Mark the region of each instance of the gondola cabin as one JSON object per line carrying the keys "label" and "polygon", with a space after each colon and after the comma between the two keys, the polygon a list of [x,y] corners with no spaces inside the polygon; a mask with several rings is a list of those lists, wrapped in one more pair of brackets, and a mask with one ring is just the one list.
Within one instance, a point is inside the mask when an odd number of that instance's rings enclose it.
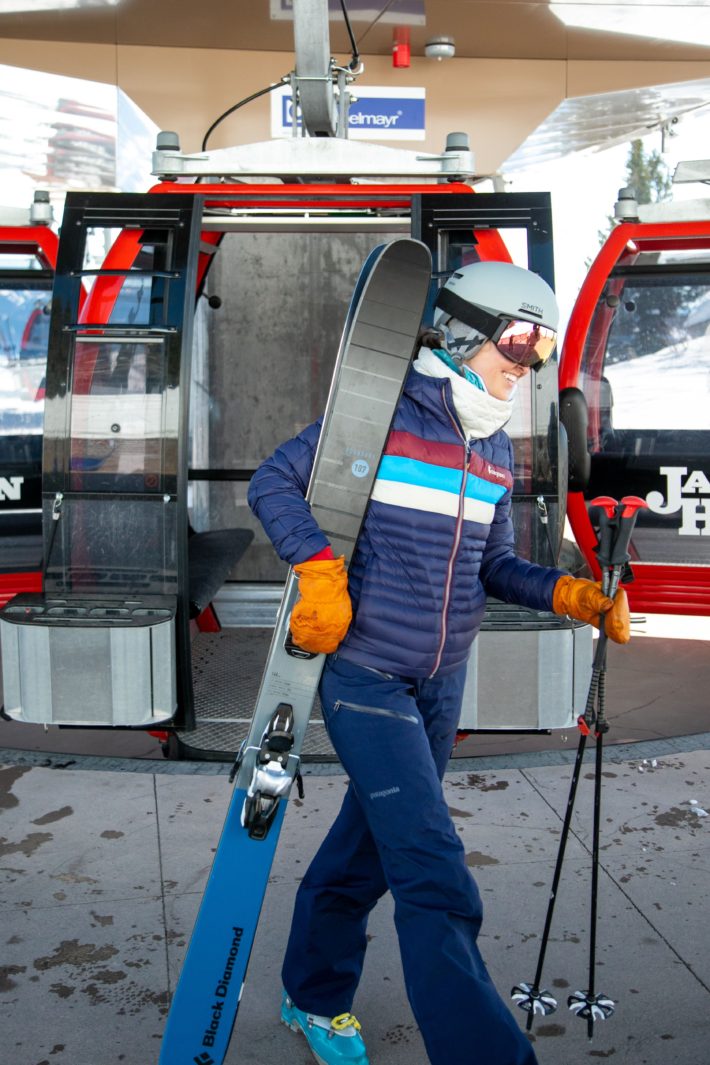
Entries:
{"label": "gondola cabin", "polygon": [[560,405],[569,440],[570,478],[568,513],[574,535],[590,566],[596,574],[594,518],[588,503],[594,496],[632,494],[644,498],[649,508],[640,512],[631,546],[634,581],[627,588],[632,610],[647,613],[710,615],[710,200],[638,206],[627,195],[618,208],[626,219],[614,228],[591,267],[574,308],[566,334],[560,364]]}
{"label": "gondola cabin", "polygon": [[[246,732],[286,572],[246,507],[246,485],[260,460],[322,413],[349,298],[362,263],[374,247],[406,233],[428,245],[434,266],[431,297],[456,266],[479,258],[510,259],[513,245],[519,260],[553,283],[551,210],[547,194],[473,194],[463,153],[449,147],[443,157],[413,159],[399,176],[360,170],[358,180],[336,171],[344,147],[326,139],[313,142],[312,171],[304,174],[304,141],[280,142],[282,180],[227,178],[245,167],[230,160],[226,174],[189,171],[211,166],[204,156],[183,157],[174,149],[157,153],[160,182],[148,195],[71,193],[67,198],[56,272],[47,364],[42,493],[44,521],[43,595],[16,598],[2,613],[5,712],[13,720],[72,727],[138,728],[161,732],[167,753],[202,758],[231,758]],[[463,726],[470,728],[544,729],[569,725],[588,677],[591,643],[588,627],[491,603],[470,675]],[[566,458],[559,450],[556,368],[549,366],[522,387],[512,433],[516,451],[514,517],[520,553],[546,565],[555,562],[561,542],[566,486]],[[500,689],[500,641],[516,640],[516,654],[531,658],[524,691],[516,674]],[[322,753],[329,746],[316,717],[310,749]],[[350,146],[361,165],[368,160],[364,145]],[[303,180],[288,180],[289,153],[294,152],[294,170]],[[98,263],[95,248],[110,249]]]}

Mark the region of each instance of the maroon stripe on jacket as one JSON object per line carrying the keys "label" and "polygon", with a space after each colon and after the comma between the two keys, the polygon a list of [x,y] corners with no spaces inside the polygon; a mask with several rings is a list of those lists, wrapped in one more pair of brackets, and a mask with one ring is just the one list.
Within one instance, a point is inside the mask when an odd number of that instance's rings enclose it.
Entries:
{"label": "maroon stripe on jacket", "polygon": [[[462,444],[451,444],[425,440],[407,431],[393,430],[390,434],[385,447],[385,454],[413,459],[448,468],[460,469],[462,465]],[[476,452],[471,453],[469,467],[469,472],[487,481],[501,485],[507,489],[511,489],[513,485],[512,473],[504,467],[496,465],[483,458]]]}
{"label": "maroon stripe on jacket", "polygon": [[458,469],[462,468],[463,441],[459,444],[451,444],[426,440],[405,431],[393,430],[388,437],[384,454],[410,458],[439,466]]}

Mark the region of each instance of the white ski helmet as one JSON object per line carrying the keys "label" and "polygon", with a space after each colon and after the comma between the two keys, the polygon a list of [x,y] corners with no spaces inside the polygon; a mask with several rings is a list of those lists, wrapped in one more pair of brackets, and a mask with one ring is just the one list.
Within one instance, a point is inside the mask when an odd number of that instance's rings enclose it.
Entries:
{"label": "white ski helmet", "polygon": [[435,302],[434,326],[443,332],[454,357],[469,358],[487,340],[492,340],[503,354],[513,361],[539,370],[554,351],[559,313],[554,291],[539,275],[510,263],[481,261],[462,267],[454,272],[440,291]]}

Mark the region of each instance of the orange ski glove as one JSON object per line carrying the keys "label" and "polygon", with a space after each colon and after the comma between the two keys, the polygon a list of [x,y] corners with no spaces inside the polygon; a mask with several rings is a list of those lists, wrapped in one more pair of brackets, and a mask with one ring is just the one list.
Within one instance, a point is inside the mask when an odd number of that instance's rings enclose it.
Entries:
{"label": "orange ski glove", "polygon": [[352,608],[348,591],[344,556],[335,559],[311,560],[295,565],[294,570],[299,579],[299,597],[291,613],[290,626],[293,641],[297,646],[307,651],[317,653],[331,653],[335,651],[346,634],[352,619]]}
{"label": "orange ski glove", "polygon": [[557,614],[566,615],[599,628],[599,617],[601,613],[605,614],[605,631],[609,638],[618,643],[624,644],[630,641],[630,620],[627,596],[623,588],[619,588],[613,600],[602,593],[600,583],[568,575],[560,578],[556,583],[553,594],[553,611]]}

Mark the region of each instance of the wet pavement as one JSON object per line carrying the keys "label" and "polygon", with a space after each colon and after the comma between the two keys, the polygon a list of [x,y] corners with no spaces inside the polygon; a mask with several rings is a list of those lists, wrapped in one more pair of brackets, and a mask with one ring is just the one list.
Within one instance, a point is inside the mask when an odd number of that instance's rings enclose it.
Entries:
{"label": "wet pavement", "polygon": [[[196,774],[178,763],[165,764],[166,772],[112,772],[82,767],[82,760],[65,769],[20,764],[0,767],[0,869],[3,948],[0,975],[3,1060],[8,1065],[147,1065],[156,1061],[167,1005],[176,980],[229,797],[225,766]],[[533,1035],[540,1065],[562,1065],[610,1058],[620,1065],[707,1065],[710,1034],[710,953],[708,949],[710,734],[678,741],[675,752],[653,754],[654,745],[609,749],[604,772],[597,987],[619,1003],[612,1018],[595,1026],[594,1041],[588,1043],[585,1024],[566,1010],[566,995],[586,985],[593,775],[589,757],[583,769],[543,981],[561,1003],[555,1015],[534,1022]],[[571,769],[569,764],[506,766],[504,757],[499,768],[481,769],[478,761],[465,759],[445,779],[446,796],[486,907],[481,946],[496,985],[506,996],[514,983],[533,978]],[[237,1028],[227,1060],[230,1065],[305,1065],[310,1059],[301,1040],[276,1022],[280,963],[296,886],[341,800],[347,780],[331,770],[330,775],[307,774],[305,800],[290,803],[270,882]],[[367,964],[355,1007],[364,1025],[372,1065],[425,1065],[427,1059],[404,993],[389,898],[372,913]],[[461,1051],[460,1065],[479,1065],[472,1031],[470,1049]]]}
{"label": "wet pavement", "polygon": [[[150,737],[121,734],[110,744],[105,733],[49,732],[4,723],[0,725],[0,986],[0,1065],[154,1065],[165,1018],[230,795],[225,764],[165,762]],[[649,636],[624,648],[610,647],[608,697],[612,725],[603,776],[597,987],[618,1003],[613,1017],[597,1024],[590,1044],[584,1022],[567,1011],[567,995],[587,985],[594,751],[587,751],[542,982],[560,1001],[557,1013],[535,1021],[532,1035],[540,1065],[569,1065],[608,1058],[618,1065],[704,1065],[710,1060],[710,955],[708,933],[710,798],[710,659],[707,640]],[[495,983],[506,997],[514,984],[533,978],[578,736],[555,733],[551,736],[475,736],[462,743],[445,779],[446,797],[486,907],[481,946]],[[279,972],[296,886],[338,807],[347,782],[338,765],[307,766],[305,799],[290,802],[269,886],[228,1065],[312,1064],[303,1040],[278,1024]],[[372,914],[367,964],[355,1006],[368,1043],[371,1065],[426,1065],[427,1059],[404,992],[390,900],[386,897]],[[478,1059],[474,1032],[453,1065],[501,1065]]]}

